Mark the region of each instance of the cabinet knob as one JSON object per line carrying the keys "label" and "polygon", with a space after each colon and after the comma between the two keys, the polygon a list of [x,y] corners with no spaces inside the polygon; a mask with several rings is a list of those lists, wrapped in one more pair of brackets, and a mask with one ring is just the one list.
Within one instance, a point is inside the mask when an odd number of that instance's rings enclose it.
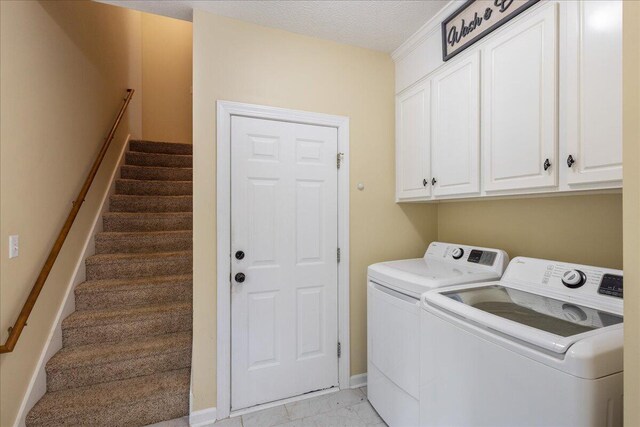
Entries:
{"label": "cabinet knob", "polygon": [[435,185],[437,182],[436,178],[432,178],[431,183],[433,185]]}
{"label": "cabinet knob", "polygon": [[423,186],[424,186],[426,187],[428,183],[426,179],[423,179]]}
{"label": "cabinet knob", "polygon": [[245,274],[243,273],[237,273],[235,276],[235,281],[238,283],[243,283],[245,280]]}
{"label": "cabinet knob", "polygon": [[567,165],[570,169],[572,166],[575,162],[575,160],[572,155],[569,155],[567,159]]}
{"label": "cabinet knob", "polygon": [[241,260],[245,257],[245,253],[242,251],[237,251],[235,254],[235,258],[238,260]]}
{"label": "cabinet knob", "polygon": [[547,158],[543,164],[543,167],[546,172],[551,166],[550,160]]}

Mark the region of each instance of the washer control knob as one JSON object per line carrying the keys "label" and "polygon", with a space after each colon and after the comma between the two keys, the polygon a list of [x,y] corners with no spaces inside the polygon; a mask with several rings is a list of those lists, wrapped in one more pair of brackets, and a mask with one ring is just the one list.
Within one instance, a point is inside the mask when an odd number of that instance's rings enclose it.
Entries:
{"label": "washer control knob", "polygon": [[464,255],[464,251],[462,248],[458,247],[454,249],[452,253],[452,257],[455,259],[459,259]]}
{"label": "washer control knob", "polygon": [[587,278],[586,277],[585,273],[581,271],[576,269],[572,269],[565,272],[562,276],[562,282],[566,287],[571,288],[578,288],[585,284]]}

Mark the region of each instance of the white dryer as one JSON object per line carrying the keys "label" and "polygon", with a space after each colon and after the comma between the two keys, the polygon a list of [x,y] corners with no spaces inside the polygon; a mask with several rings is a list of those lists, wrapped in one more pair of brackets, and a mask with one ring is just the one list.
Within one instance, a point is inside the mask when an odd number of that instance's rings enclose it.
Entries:
{"label": "white dryer", "polygon": [[379,263],[368,267],[367,311],[368,333],[368,399],[387,424],[392,427],[406,426],[410,427],[417,426],[419,422],[420,318],[420,295],[427,290],[464,283],[480,282],[499,279],[508,263],[508,254],[500,250],[435,242],[430,244],[423,258]]}
{"label": "white dryer", "polygon": [[593,427],[622,425],[623,368],[623,280],[622,271],[529,258],[513,258],[501,281],[453,287],[427,292],[422,297],[421,327],[429,332],[421,336],[422,361],[420,394],[422,426],[510,426],[552,426]]}

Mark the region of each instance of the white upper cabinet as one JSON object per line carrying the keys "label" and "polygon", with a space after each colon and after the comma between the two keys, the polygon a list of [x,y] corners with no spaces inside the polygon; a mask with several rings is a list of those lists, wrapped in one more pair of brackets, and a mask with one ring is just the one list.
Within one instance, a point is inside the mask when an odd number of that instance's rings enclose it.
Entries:
{"label": "white upper cabinet", "polygon": [[622,0],[549,0],[540,2],[489,34],[449,61],[442,61],[441,22],[456,10],[458,3],[450,2],[438,17],[411,38],[392,55],[396,63],[397,201],[422,201],[618,189],[622,187]]}
{"label": "white upper cabinet", "polygon": [[430,91],[429,82],[426,81],[397,96],[396,103],[396,194],[398,200],[418,200],[430,197],[431,186],[429,185],[430,175],[430,166],[429,138],[430,134],[429,117],[429,109]]}
{"label": "white upper cabinet", "polygon": [[563,67],[563,86],[564,126],[564,148],[561,152],[561,167],[566,171],[566,184],[577,189],[586,184],[622,181],[622,1],[582,1],[565,3],[566,53],[562,58],[567,60]]}
{"label": "white upper cabinet", "polygon": [[556,4],[551,3],[533,12],[517,24],[491,38],[482,49],[483,101],[482,105],[483,181],[484,188],[487,192],[510,190],[535,189],[543,187],[553,187],[557,185],[557,104],[557,73]]}
{"label": "white upper cabinet", "polygon": [[448,65],[434,75],[431,80],[432,112],[431,160],[433,176],[432,181],[434,197],[479,193],[479,160],[480,134],[479,119],[480,109],[479,64],[479,52],[475,53]]}

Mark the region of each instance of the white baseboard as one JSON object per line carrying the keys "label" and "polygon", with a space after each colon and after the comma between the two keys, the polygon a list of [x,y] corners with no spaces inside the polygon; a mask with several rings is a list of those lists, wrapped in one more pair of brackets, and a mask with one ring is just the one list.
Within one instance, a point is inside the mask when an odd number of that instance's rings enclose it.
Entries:
{"label": "white baseboard", "polygon": [[217,411],[215,407],[202,410],[191,412],[189,416],[189,423],[190,427],[205,427],[212,426],[216,420],[216,415]]}
{"label": "white baseboard", "polygon": [[363,374],[354,375],[350,377],[350,388],[358,388],[363,387],[367,385],[367,373],[361,373]]}
{"label": "white baseboard", "polygon": [[24,427],[26,417],[29,411],[46,392],[46,364],[53,355],[62,348],[62,337],[61,322],[75,310],[75,296],[73,291],[77,285],[85,280],[85,259],[95,253],[94,239],[96,234],[102,231],[102,215],[108,208],[109,196],[115,192],[115,181],[119,176],[120,168],[124,161],[124,154],[127,149],[131,135],[129,134],[125,139],[119,155],[118,161],[109,178],[110,185],[105,190],[102,196],[100,208],[94,216],[92,227],[85,240],[82,251],[76,262],[73,273],[69,282],[61,305],[57,313],[42,351],[20,406],[14,427]]}

